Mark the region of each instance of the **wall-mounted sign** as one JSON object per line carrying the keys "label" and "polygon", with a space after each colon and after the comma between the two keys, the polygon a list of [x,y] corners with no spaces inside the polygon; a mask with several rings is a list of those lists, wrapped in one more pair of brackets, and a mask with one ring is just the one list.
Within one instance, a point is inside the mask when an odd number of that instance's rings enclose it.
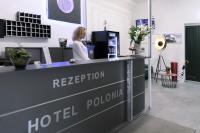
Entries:
{"label": "wall-mounted sign", "polygon": [[170,34],[164,34],[164,35],[166,39],[167,44],[168,43],[177,44],[182,44],[182,34],[180,33],[172,33],[174,34],[168,33]]}
{"label": "wall-mounted sign", "polygon": [[166,33],[164,34],[154,34],[153,36],[152,43],[154,44],[156,40],[156,38],[161,37],[159,36],[164,37],[165,37],[167,45],[168,44],[174,44],[175,45],[184,43],[183,42],[183,34],[181,33]]}
{"label": "wall-mounted sign", "polygon": [[81,0],[48,0],[48,18],[51,19],[61,21],[72,23],[81,24]]}
{"label": "wall-mounted sign", "polygon": [[[148,26],[148,19],[139,19],[137,20],[136,21],[136,26],[145,25],[143,26]],[[152,29],[155,29],[155,18],[152,18]]]}

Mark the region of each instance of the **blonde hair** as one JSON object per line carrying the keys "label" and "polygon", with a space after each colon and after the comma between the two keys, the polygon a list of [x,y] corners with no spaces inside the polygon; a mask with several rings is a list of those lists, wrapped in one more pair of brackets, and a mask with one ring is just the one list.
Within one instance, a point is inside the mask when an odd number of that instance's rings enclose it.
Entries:
{"label": "blonde hair", "polygon": [[74,31],[72,39],[73,41],[83,39],[85,37],[86,31],[84,30],[87,30],[83,27],[79,27]]}

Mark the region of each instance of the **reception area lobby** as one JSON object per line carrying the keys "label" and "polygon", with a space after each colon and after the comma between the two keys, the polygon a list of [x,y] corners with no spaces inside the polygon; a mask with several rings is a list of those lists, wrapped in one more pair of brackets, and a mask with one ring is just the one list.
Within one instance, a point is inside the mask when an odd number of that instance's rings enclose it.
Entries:
{"label": "reception area lobby", "polygon": [[168,0],[50,0],[7,0],[0,3],[0,103],[1,107],[0,112],[0,133],[200,133],[200,63],[198,59],[200,58],[200,15],[199,0],[181,0],[176,1]]}

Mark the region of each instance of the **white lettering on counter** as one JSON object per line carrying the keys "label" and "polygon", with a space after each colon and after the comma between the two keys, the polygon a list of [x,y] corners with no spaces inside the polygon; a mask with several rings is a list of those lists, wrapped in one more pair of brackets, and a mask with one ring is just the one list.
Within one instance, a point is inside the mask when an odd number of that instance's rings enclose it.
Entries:
{"label": "white lettering on counter", "polygon": [[99,106],[113,101],[123,96],[124,95],[123,90],[124,89],[120,89],[118,90],[112,91],[114,92],[107,93],[104,95],[97,97],[91,98],[93,99],[88,99],[87,102],[87,110],[91,109],[92,107],[96,107],[95,108]]}
{"label": "white lettering on counter", "polygon": [[42,128],[45,128],[49,126],[51,122],[52,119],[50,115],[46,115],[42,117],[40,121],[40,124]]}
{"label": "white lettering on counter", "polygon": [[65,108],[61,110],[58,110],[52,113],[53,114],[48,114],[43,116],[40,118],[36,118],[33,120],[29,120],[28,123],[28,133],[34,133],[38,131],[40,130],[38,129],[46,128],[50,126],[52,123],[52,125],[56,123],[58,123],[62,120],[66,120],[75,116],[78,115],[78,112],[75,111],[75,107],[73,104],[73,106]]}
{"label": "white lettering on counter", "polygon": [[34,129],[36,131],[40,130],[39,129],[39,118],[36,118],[35,121],[35,123],[32,123],[32,121],[28,121],[28,133],[32,133],[32,129]]}
{"label": "white lettering on counter", "polygon": [[53,88],[57,88],[64,87],[76,84],[80,84],[86,81],[97,80],[102,79],[106,76],[105,75],[104,71],[99,71],[101,72],[88,73],[86,74],[76,75],[72,77],[71,75],[71,77],[67,77],[59,79],[54,79],[53,82]]}

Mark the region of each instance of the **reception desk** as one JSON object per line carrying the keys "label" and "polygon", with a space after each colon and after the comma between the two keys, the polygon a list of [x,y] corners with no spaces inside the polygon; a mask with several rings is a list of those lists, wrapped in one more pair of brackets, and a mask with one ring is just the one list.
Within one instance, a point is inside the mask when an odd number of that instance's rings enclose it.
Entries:
{"label": "reception desk", "polygon": [[144,76],[144,58],[140,56],[135,56],[131,57],[124,57],[110,60],[104,59],[89,61],[79,62],[72,64],[68,62],[55,63],[50,65],[28,66],[27,70],[19,71],[14,71],[13,67],[2,68],[0,71],[0,103],[1,107],[0,112],[0,132],[5,133],[107,133],[116,130],[121,125],[129,121],[131,121],[143,111],[145,107]]}

